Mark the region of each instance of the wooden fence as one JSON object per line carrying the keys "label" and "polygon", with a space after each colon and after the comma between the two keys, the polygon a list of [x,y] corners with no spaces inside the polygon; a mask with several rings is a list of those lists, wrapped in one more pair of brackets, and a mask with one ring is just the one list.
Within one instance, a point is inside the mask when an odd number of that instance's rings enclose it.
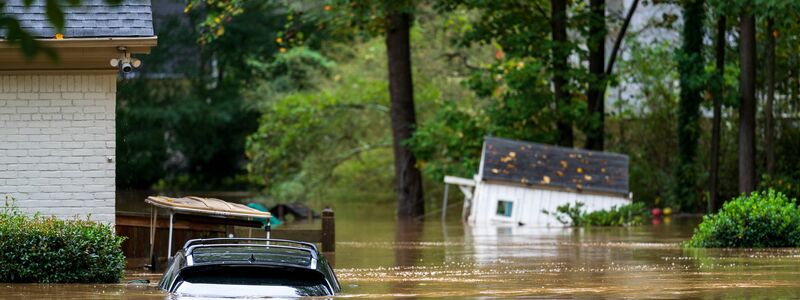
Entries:
{"label": "wooden fence", "polygon": [[[203,217],[175,213],[173,227],[173,242],[172,249],[179,250],[189,239],[225,237],[236,232],[235,226],[251,228],[258,228],[262,227],[262,222]],[[116,233],[127,238],[122,245],[122,249],[128,261],[128,269],[137,269],[154,264],[150,256],[150,215],[146,213],[128,213],[118,212],[116,216]],[[321,250],[331,264],[335,264],[335,216],[333,210],[327,209],[322,212],[321,229],[272,229],[270,238],[298,240],[317,243],[321,246]],[[168,217],[159,217],[157,221],[154,248],[156,260],[154,270],[161,270],[165,264],[167,256],[167,250],[169,221]],[[247,231],[254,237],[265,237],[265,232],[260,229],[252,229]]]}

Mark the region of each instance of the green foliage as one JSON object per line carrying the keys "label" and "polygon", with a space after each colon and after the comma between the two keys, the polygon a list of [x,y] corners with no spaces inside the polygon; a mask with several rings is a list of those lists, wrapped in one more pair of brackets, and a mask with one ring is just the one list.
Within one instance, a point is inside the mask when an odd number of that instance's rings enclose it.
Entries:
{"label": "green foliage", "polygon": [[794,247],[800,246],[800,211],[794,199],[790,199],[782,193],[772,190],[759,192],[754,192],[749,195],[742,195],[725,203],[722,209],[716,214],[705,216],[702,223],[696,228],[692,237],[685,245],[689,247],[704,248],[737,248]]}
{"label": "green foliage", "polygon": [[201,34],[197,39],[198,43],[203,44],[211,43],[216,39],[222,36],[225,32],[226,24],[231,22],[233,18],[245,12],[244,8],[246,1],[238,0],[189,0],[184,10],[185,14],[193,10],[201,10],[205,12],[205,18],[201,21],[196,23]]}
{"label": "green foliage", "polygon": [[124,238],[115,234],[113,226],[84,220],[61,220],[54,217],[28,216],[21,213],[6,201],[5,207],[0,208],[0,282],[30,283],[117,283],[122,278],[125,265],[125,258],[121,249],[121,244]]}
{"label": "green foliage", "polygon": [[[258,82],[269,76],[268,72],[284,72],[276,67],[281,62],[273,62],[274,54],[280,53],[273,36],[263,32],[274,32],[282,28],[285,19],[281,7],[269,1],[249,1],[241,5],[246,9],[224,25],[227,32],[198,47],[196,41],[203,33],[198,27],[184,26],[185,18],[196,24],[207,18],[205,10],[190,10],[187,15],[165,20],[158,33],[161,46],[154,48],[137,76],[119,81],[117,102],[117,186],[121,188],[143,188],[180,189],[200,190],[217,189],[248,189],[248,181],[242,178],[246,171],[245,138],[257,128],[258,113],[254,104],[246,101],[246,96]],[[284,83],[292,79],[279,80]]]}
{"label": "green foliage", "polygon": [[800,180],[796,179],[798,178],[784,175],[771,176],[767,174],[763,174],[760,179],[758,183],[759,190],[773,190],[779,193],[781,193],[795,199],[800,195]]}
{"label": "green foliage", "polygon": [[167,180],[165,186],[170,186],[169,182],[186,175],[193,177],[196,184],[191,189],[226,188],[221,185],[226,179],[238,175],[243,169],[244,138],[255,127],[256,113],[245,105],[234,87],[218,87],[210,91],[181,80],[154,81],[137,78],[120,83],[117,110],[118,172],[117,183],[121,187],[148,188],[160,180]]}
{"label": "green foliage", "polygon": [[[326,199],[330,197],[353,197],[355,191],[363,197],[378,200],[393,200],[392,190],[384,187],[393,185],[392,139],[389,121],[389,108],[385,42],[378,37],[365,40],[328,41],[322,54],[308,47],[295,47],[275,57],[276,64],[264,64],[261,70],[276,70],[265,73],[268,78],[285,76],[284,69],[298,76],[291,79],[261,79],[253,90],[245,94],[248,102],[262,111],[258,130],[248,138],[247,154],[250,161],[248,167],[254,183],[264,187],[268,196],[284,201]],[[425,21],[412,28],[411,35],[414,64],[415,98],[418,120],[430,120],[435,115],[448,113],[459,114],[463,112],[460,108],[476,100],[473,93],[459,83],[466,72],[460,56],[448,59],[448,54],[461,50],[465,55],[473,52],[453,48],[449,41],[453,31],[449,20],[435,15],[423,15]],[[454,147],[480,145],[483,133],[475,133],[482,124],[474,124],[474,132],[469,132],[461,141],[451,140]],[[430,161],[418,159],[419,167],[424,168],[431,166]],[[480,155],[463,158],[473,160]],[[425,147],[437,147],[427,143]],[[435,152],[438,148],[427,148]],[[479,134],[477,139],[470,137]]]}
{"label": "green foliage", "polygon": [[[328,182],[337,166],[348,160],[360,157],[362,153],[389,146],[386,136],[387,86],[384,76],[373,76],[374,70],[367,71],[366,66],[379,62],[379,57],[373,56],[363,61],[342,64],[337,66],[319,54],[308,49],[296,48],[278,56],[276,63],[264,66],[264,70],[278,80],[267,79],[261,82],[253,93],[247,94],[248,100],[263,110],[258,129],[247,138],[248,169],[256,183],[266,188],[270,195],[285,200],[302,200],[314,189]],[[293,73],[292,85],[287,86],[288,76],[282,69],[306,70]],[[366,47],[367,53],[380,51],[373,45]],[[385,124],[382,126],[368,126],[368,124]],[[331,74],[337,74],[332,78],[327,78]]]}
{"label": "green foliage", "polygon": [[305,47],[296,47],[275,56],[274,59],[266,63],[259,60],[249,60],[248,62],[267,84],[263,84],[259,85],[259,93],[278,94],[317,89],[319,81],[329,77],[332,70],[336,65],[335,63],[318,52]]}
{"label": "green foliage", "polygon": [[[635,33],[625,42],[629,48],[627,57],[620,61],[619,68],[620,80],[617,87],[631,98],[615,98],[607,120],[607,131],[610,137],[607,141],[607,150],[627,154],[630,158],[630,189],[637,201],[659,206],[664,203],[654,203],[659,199],[666,199],[671,193],[674,178],[672,170],[676,164],[677,140],[675,132],[677,116],[678,95],[676,88],[678,81],[677,67],[673,59],[674,44],[666,42],[655,42],[648,44],[637,43],[637,37]],[[626,86],[637,86],[637,89],[627,90]],[[653,61],[660,62],[654,65]]]}
{"label": "green foliage", "polygon": [[[587,75],[580,64],[572,64],[557,70],[552,57],[568,57],[579,51],[579,40],[573,40],[563,43],[551,41],[549,2],[540,0],[520,2],[501,1],[446,0],[437,2],[437,6],[444,12],[465,11],[475,14],[464,31],[453,40],[462,47],[477,45],[491,45],[495,47],[495,60],[478,68],[474,68],[467,84],[479,97],[493,98],[491,104],[483,107],[490,120],[489,133],[498,136],[553,144],[558,142],[560,133],[554,130],[556,122],[574,123],[586,119],[586,102],[576,98],[585,88]],[[558,103],[551,89],[551,80],[555,75],[567,78],[566,101]],[[567,19],[568,27],[572,29],[578,28],[581,24],[573,19]],[[568,15],[579,14],[578,5]]]}
{"label": "green foliage", "polygon": [[487,133],[486,129],[488,118],[481,112],[472,111],[461,108],[454,102],[445,102],[431,119],[423,123],[408,142],[410,148],[421,162],[422,171],[433,178],[439,179],[447,175],[452,175],[464,177],[471,177],[478,168],[483,138]]}
{"label": "green foliage", "polygon": [[706,0],[709,9],[716,13],[731,16],[736,16],[742,12],[747,11],[759,16],[778,18],[782,17],[788,22],[800,7],[800,3],[792,0]]}
{"label": "green foliage", "polygon": [[569,203],[557,207],[555,212],[551,212],[543,209],[541,213],[555,217],[560,223],[575,227],[598,226],[624,226],[641,225],[648,214],[644,204],[639,202],[621,206],[614,206],[609,210],[600,210],[588,213],[583,208],[585,203],[577,202],[575,204]]}

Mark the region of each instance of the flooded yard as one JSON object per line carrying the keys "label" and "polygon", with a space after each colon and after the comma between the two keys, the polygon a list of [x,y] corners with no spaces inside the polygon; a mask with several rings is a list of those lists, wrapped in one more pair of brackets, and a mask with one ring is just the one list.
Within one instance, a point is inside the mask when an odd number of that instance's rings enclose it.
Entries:
{"label": "flooded yard", "polygon": [[[393,217],[392,205],[348,204],[337,204],[337,250],[335,260],[336,271],[343,288],[341,297],[365,298],[408,297],[412,298],[477,297],[606,298],[693,298],[708,299],[759,298],[764,299],[793,298],[800,290],[800,249],[745,250],[684,250],[679,243],[687,239],[698,220],[694,218],[677,219],[672,222],[627,228],[600,228],[578,229],[510,227],[465,227],[455,218],[443,224],[433,219],[423,223],[397,223]],[[0,285],[0,295],[24,298],[97,299],[162,299],[166,296],[155,289],[159,274],[128,272],[126,280],[150,279],[152,284],[86,285]]]}

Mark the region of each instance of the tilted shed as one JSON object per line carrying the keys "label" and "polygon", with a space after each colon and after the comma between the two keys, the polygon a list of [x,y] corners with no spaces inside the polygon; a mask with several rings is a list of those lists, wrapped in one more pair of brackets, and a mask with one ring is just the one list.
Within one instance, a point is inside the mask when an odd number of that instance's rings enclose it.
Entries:
{"label": "tilted shed", "polygon": [[625,155],[607,152],[583,150],[493,137],[485,137],[479,172],[474,178],[474,188],[471,199],[466,199],[465,203],[469,224],[480,224],[505,223],[536,226],[552,226],[561,225],[554,217],[544,214],[542,210],[555,211],[557,207],[569,203],[583,202],[585,211],[595,211],[630,204],[628,172],[629,158]]}

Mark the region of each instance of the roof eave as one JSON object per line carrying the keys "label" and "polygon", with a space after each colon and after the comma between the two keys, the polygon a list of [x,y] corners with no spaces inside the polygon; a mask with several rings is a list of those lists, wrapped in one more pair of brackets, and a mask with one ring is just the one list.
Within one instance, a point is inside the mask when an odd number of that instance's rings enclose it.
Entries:
{"label": "roof eave", "polygon": [[143,37],[102,37],[80,38],[48,39],[36,39],[43,47],[53,50],[57,57],[55,60],[43,54],[39,54],[32,58],[26,57],[22,52],[18,43],[13,43],[4,39],[0,39],[0,74],[69,74],[73,73],[84,74],[92,73],[113,74],[119,70],[109,63],[111,59],[120,57],[122,47],[130,54],[150,54],[151,48],[157,45],[157,36],[147,36]]}
{"label": "roof eave", "polygon": [[493,184],[511,186],[531,189],[535,189],[555,191],[563,192],[586,195],[607,196],[623,198],[630,200],[630,191],[623,192],[601,191],[590,189],[574,189],[560,186],[531,183],[524,183],[488,178],[483,178],[483,182]]}

